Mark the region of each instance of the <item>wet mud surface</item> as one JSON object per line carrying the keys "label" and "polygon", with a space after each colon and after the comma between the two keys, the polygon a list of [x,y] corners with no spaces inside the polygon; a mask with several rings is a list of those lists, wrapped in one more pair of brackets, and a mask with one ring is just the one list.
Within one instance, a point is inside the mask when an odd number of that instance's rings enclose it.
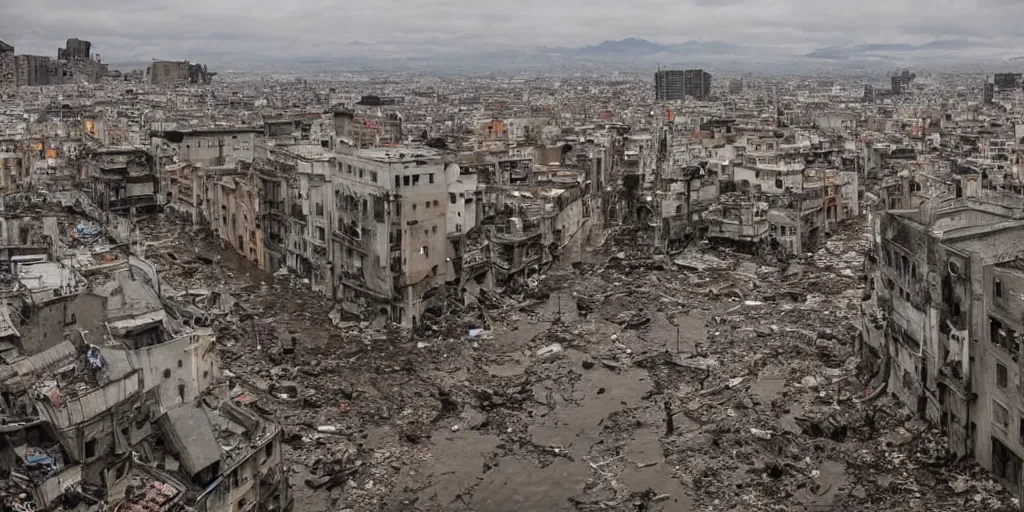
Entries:
{"label": "wet mud surface", "polygon": [[[550,272],[534,283],[482,294],[480,304],[458,305],[417,332],[370,325],[370,321],[331,321],[332,303],[310,291],[301,279],[261,275],[194,234],[166,222],[153,222],[152,229],[170,242],[150,248],[162,278],[175,287],[203,287],[230,294],[238,302],[232,312],[216,319],[222,360],[239,398],[284,425],[296,510],[407,511],[511,511],[1008,510],[1015,502],[979,469],[945,457],[943,438],[884,393],[864,401],[872,375],[858,375],[853,323],[862,291],[858,263],[848,256],[866,247],[857,225],[805,262],[799,275],[742,255],[701,247],[727,267],[701,270],[660,257],[617,258],[618,247],[604,247],[587,258],[590,262]],[[281,383],[295,383],[298,397],[280,397]],[[279,340],[297,337],[295,353],[285,354]],[[217,255],[212,265],[196,261],[198,252]],[[470,337],[469,327],[485,326],[482,334]],[[904,433],[894,442],[883,441],[894,433]]]}

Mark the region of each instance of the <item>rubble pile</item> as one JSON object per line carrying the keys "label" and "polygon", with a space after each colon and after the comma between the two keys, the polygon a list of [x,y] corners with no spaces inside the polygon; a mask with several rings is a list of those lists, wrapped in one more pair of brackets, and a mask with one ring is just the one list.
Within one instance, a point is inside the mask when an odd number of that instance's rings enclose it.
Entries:
{"label": "rubble pile", "polygon": [[232,398],[272,417],[285,428],[286,459],[291,463],[297,510],[566,510],[894,510],[1009,510],[1016,501],[972,466],[945,458],[941,437],[886,394],[881,376],[858,374],[855,321],[864,286],[858,277],[866,244],[863,226],[851,226],[828,241],[821,250],[772,268],[751,257],[703,246],[672,258],[630,250],[624,237],[611,237],[589,260],[498,293],[480,294],[473,302],[455,303],[417,332],[341,318],[330,301],[315,294],[299,279],[266,275],[250,269],[202,237],[163,218],[145,226],[153,234],[147,252],[167,286],[177,290],[203,290],[191,304],[216,328],[222,367],[232,383]]}

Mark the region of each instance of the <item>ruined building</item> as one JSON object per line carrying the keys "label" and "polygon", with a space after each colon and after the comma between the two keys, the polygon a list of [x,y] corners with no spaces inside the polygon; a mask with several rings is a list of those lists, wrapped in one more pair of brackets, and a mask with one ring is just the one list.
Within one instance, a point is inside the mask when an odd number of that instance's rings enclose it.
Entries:
{"label": "ruined building", "polygon": [[17,71],[15,62],[14,47],[0,41],[0,87],[11,87],[17,85]]}
{"label": "ruined building", "polygon": [[31,217],[6,217],[2,225],[5,250],[0,256],[0,413],[5,426],[0,433],[0,469],[6,476],[3,486],[7,510],[53,510],[74,503],[104,504],[107,510],[285,511],[291,508],[287,475],[282,465],[281,428],[232,398],[215,356],[213,330],[194,325],[199,309],[159,282],[152,263],[125,252],[105,248],[102,227],[85,219],[68,231],[65,217],[36,213]]}
{"label": "ruined building", "polygon": [[[959,176],[956,192],[916,201],[916,208],[888,210],[877,217],[874,231],[875,249],[868,262],[870,292],[863,305],[861,355],[877,374],[875,389],[882,386],[948,435],[950,452],[971,458],[990,471],[1018,496],[1022,494],[1021,479],[1024,469],[1024,394],[1024,369],[1021,362],[1024,304],[1019,295],[1024,287],[1024,267],[1019,257],[1024,251],[1024,214],[1018,197],[981,189],[977,174]],[[910,187],[909,194],[921,187]]]}
{"label": "ruined building", "polygon": [[996,73],[994,76],[994,86],[1000,90],[1014,90],[1024,87],[1024,74],[1020,73]]}
{"label": "ruined building", "polygon": [[66,42],[65,48],[58,48],[58,60],[64,61],[91,60],[91,43],[88,41],[80,40],[76,38],[69,38]]}
{"label": "ruined building", "polygon": [[147,70],[151,84],[159,85],[190,84],[209,84],[215,74],[209,72],[205,65],[191,63],[188,61],[171,61],[155,60]]}
{"label": "ruined building", "polygon": [[49,57],[44,56],[24,55],[18,55],[14,57],[16,69],[16,82],[18,86],[32,86],[55,85],[62,83],[63,73],[60,66],[57,61]]}
{"label": "ruined building", "polygon": [[106,146],[90,151],[81,163],[83,167],[83,174],[90,183],[90,187],[86,192],[96,205],[106,211],[125,214],[153,211],[160,205],[158,198],[159,184],[153,169],[151,156],[141,148],[125,146]]}

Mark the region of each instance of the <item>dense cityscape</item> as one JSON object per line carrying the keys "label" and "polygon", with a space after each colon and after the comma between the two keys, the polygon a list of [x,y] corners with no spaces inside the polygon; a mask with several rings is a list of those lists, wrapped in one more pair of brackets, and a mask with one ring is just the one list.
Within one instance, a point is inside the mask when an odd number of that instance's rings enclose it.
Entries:
{"label": "dense cityscape", "polygon": [[1024,483],[1024,137],[1024,81],[1020,72],[850,71],[786,76],[658,66],[630,71],[443,75],[420,72],[344,71],[303,76],[242,73],[184,60],[154,60],[143,68],[115,69],[84,39],[70,38],[50,56],[26,55],[0,41],[0,502],[14,511],[630,511],[1019,510]]}

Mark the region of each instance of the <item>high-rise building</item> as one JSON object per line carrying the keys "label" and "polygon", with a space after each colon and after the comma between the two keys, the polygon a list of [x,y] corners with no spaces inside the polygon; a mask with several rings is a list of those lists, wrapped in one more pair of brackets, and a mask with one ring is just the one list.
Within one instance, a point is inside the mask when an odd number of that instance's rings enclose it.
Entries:
{"label": "high-rise building", "polygon": [[1021,88],[1024,83],[1024,76],[1020,73],[998,73],[994,75],[994,83],[995,87],[1001,90],[1012,90]]}
{"label": "high-rise building", "polygon": [[995,89],[995,84],[991,83],[986,80],[983,86],[983,95],[982,102],[985,104],[989,104],[993,102]]}
{"label": "high-rise building", "polygon": [[17,73],[14,52],[14,47],[0,41],[0,87],[10,87],[17,85]]}
{"label": "high-rise building", "polygon": [[659,70],[655,76],[656,99],[661,100],[683,100],[687,95],[697,99],[704,99],[710,96],[711,84],[711,75],[701,69],[693,69],[689,70]]}

